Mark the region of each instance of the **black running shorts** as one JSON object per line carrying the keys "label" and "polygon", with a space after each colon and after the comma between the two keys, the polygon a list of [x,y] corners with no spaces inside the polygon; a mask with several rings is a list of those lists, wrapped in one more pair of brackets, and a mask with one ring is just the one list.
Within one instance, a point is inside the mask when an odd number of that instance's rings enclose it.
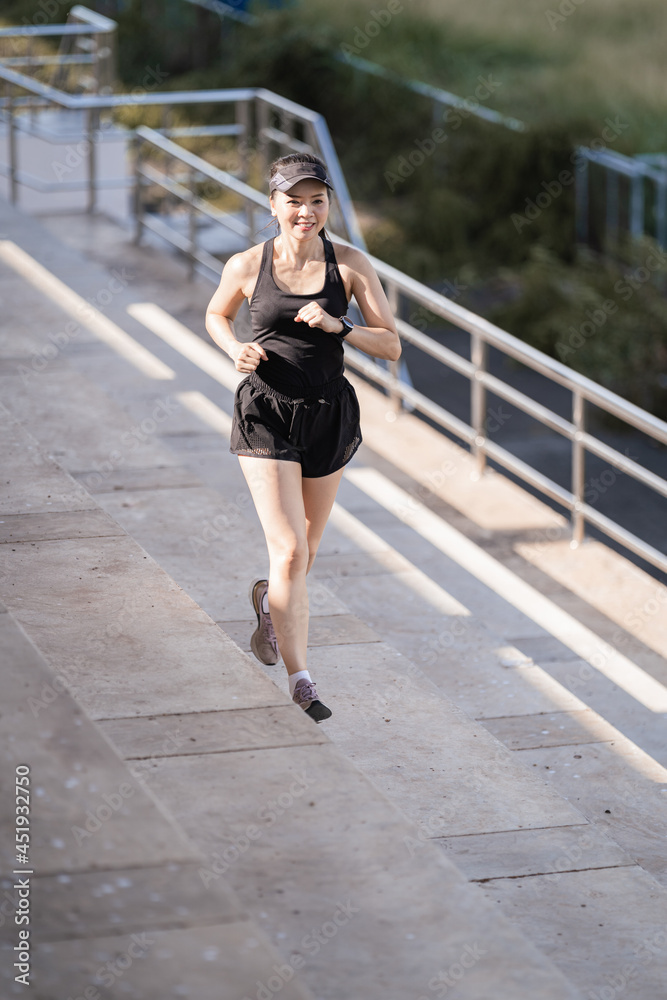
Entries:
{"label": "black running shorts", "polygon": [[305,387],[280,387],[285,391],[279,392],[264,382],[253,372],[240,382],[236,390],[230,445],[230,452],[239,455],[268,458],[301,463],[304,478],[317,478],[331,474],[349,462],[361,443],[359,403],[353,387],[344,376],[320,386]]}

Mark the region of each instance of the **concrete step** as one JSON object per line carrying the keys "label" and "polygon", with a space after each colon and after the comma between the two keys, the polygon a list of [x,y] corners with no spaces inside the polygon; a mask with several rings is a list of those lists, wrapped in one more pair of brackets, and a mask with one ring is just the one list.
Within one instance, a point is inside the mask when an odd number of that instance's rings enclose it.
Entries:
{"label": "concrete step", "polygon": [[[121,469],[130,477],[125,496],[171,494],[176,508],[185,498],[196,521],[213,510],[214,491],[194,481],[189,471],[173,486],[182,464],[145,428],[146,441],[132,434],[137,421],[76,368],[85,358],[106,359],[115,379],[118,373],[111,346],[71,354],[24,381],[20,368],[30,357],[15,340],[6,347],[3,375],[3,467],[9,469],[4,506],[6,514],[2,595],[10,611],[76,700],[139,772],[142,783],[205,858],[197,873],[205,886],[239,885],[241,903],[278,948],[283,979],[297,966],[306,989],[321,998],[405,996],[444,987],[451,974],[463,1000],[489,996],[575,998],[580,992],[473,887],[434,843],[412,853],[405,845],[419,837],[417,827],[376,788],[196,603],[66,470],[101,477],[97,489]],[[219,961],[221,943],[209,928],[177,938],[165,929],[158,953],[168,977],[187,959],[207,958],[220,976],[235,959],[234,941],[225,944],[225,961]],[[57,946],[56,968],[81,967],[83,977],[104,963],[112,945],[104,936],[91,949],[72,921],[73,934]],[[35,285],[5,267],[0,290],[29,321]],[[116,995],[140,995],[146,980],[134,968],[113,987]],[[51,326],[64,320],[53,297],[51,323],[40,316],[31,332],[46,347]],[[328,628],[345,604],[322,587],[321,613]],[[83,913],[99,886],[82,880],[70,900]],[[24,496],[14,494],[13,463],[17,464],[17,482],[27,481],[27,448],[35,459],[35,475]],[[249,996],[276,989],[260,960]],[[147,354],[133,355],[118,337],[127,371],[138,358],[146,379]],[[569,816],[579,814],[546,789],[545,796]],[[26,259],[10,253],[0,244],[4,266]],[[88,288],[95,283],[94,269],[80,261]],[[231,599],[227,609],[237,617],[246,612]],[[48,292],[74,307],[53,283]],[[103,906],[91,926],[105,926]],[[53,958],[55,944],[42,942]]]}
{"label": "concrete step", "polygon": [[[626,936],[623,922],[614,922],[614,892],[604,895],[609,876],[622,867],[628,878],[622,889],[625,911],[641,904],[647,878],[658,894],[648,922],[665,910],[660,888],[637,864],[583,815],[550,790],[479,725],[475,726],[451,701],[441,672],[429,673],[450,649],[449,637],[457,641],[456,656],[474,674],[480,660],[495,684],[511,670],[516,687],[534,687],[548,709],[586,712],[586,706],[566,691],[568,702],[554,680],[493,630],[503,623],[514,629],[524,626],[526,614],[497,595],[454,559],[446,580],[442,576],[443,556],[419,550],[416,535],[395,538],[396,513],[381,509],[369,491],[374,482],[352,470],[318,561],[325,585],[310,592],[316,615],[312,646],[321,676],[335,678],[334,719],[326,732],[419,827],[403,844],[409,857],[420,857],[433,839],[457,856],[455,847],[488,837],[487,866],[498,881],[523,876],[531,886],[560,875],[564,856],[572,875],[561,903],[578,914],[571,926],[572,940],[586,938],[599,956],[595,964],[570,961],[574,950],[554,932],[553,957],[582,988],[602,988],[602,970],[631,962],[639,942]],[[247,642],[250,626],[247,601],[247,565],[262,566],[264,542],[248,503],[236,464],[221,448],[220,433],[228,426],[233,374],[210,364],[216,378],[180,360],[174,346],[194,357],[191,342],[183,331],[168,348],[155,339],[150,347],[177,375],[173,388],[180,405],[152,433],[171,444],[171,461],[150,443],[143,472],[140,459],[117,463],[103,476],[101,457],[117,451],[119,433],[129,433],[109,400],[103,401],[103,420],[89,420],[91,440],[82,450],[76,442],[66,457],[70,470],[84,481],[98,465],[97,498],[231,635]],[[38,422],[52,447],[64,434],[63,420],[53,402],[66,395],[80,399],[79,412],[95,413],[89,379],[102,386],[124,409],[132,427],[144,413],[150,388],[138,393],[122,371],[128,364],[83,351],[68,355],[75,372],[44,371],[50,386],[42,403],[37,397],[24,405],[17,393],[12,401],[25,420]],[[187,761],[184,754],[166,753],[153,767],[165,798],[185,823],[194,809],[197,828],[206,826],[206,816],[169,794],[181,769],[208,782],[204,762]],[[359,471],[387,472],[380,448],[387,405],[374,392],[361,390],[372,436]],[[131,755],[154,738],[155,720],[122,720],[115,716],[107,732]],[[266,905],[265,871],[254,883],[250,856],[229,875],[256,905]],[[526,934],[548,939],[555,919],[543,902],[525,921]],[[606,932],[597,931],[580,901],[588,893],[606,896]],[[501,867],[508,848],[501,837],[510,837],[528,852],[514,871]],[[513,512],[520,492],[497,477],[493,492]],[[651,997],[660,963],[644,971],[637,996]],[[196,739],[214,740],[209,727],[200,733],[191,714],[178,719]],[[410,657],[402,657],[384,641],[402,636]],[[243,805],[231,840],[248,820],[247,805]],[[641,787],[636,798],[642,807],[641,827],[649,811]],[[424,615],[414,623],[413,612],[421,606],[431,617],[424,632]],[[639,860],[649,867],[657,853],[646,850]],[[535,526],[545,513],[528,503]],[[583,868],[594,869],[593,883],[584,885]],[[434,635],[441,645],[434,660],[430,640]],[[407,507],[424,497],[424,492],[407,497]],[[185,462],[203,481],[189,480]],[[270,883],[286,891],[282,874]],[[647,754],[640,755],[639,767],[647,768]],[[182,465],[172,457],[176,448],[182,455]],[[493,617],[493,629],[479,619]],[[267,921],[275,916],[267,905]]]}
{"label": "concrete step", "polygon": [[[255,994],[257,980],[270,981],[282,959],[223,879],[205,888],[199,873],[204,860],[196,846],[166,812],[148,785],[135,776],[69,691],[66,679],[51,668],[4,605],[0,610],[3,700],[0,729],[4,766],[0,784],[4,803],[15,800],[15,771],[30,775],[19,791],[29,803],[29,848],[26,866],[16,863],[14,810],[4,809],[2,820],[2,920],[0,924],[1,981],[3,997],[23,996],[29,983],[39,998],[103,995],[150,1000],[172,996],[194,996],[206,1000],[220,997],[220,977],[224,978],[229,997]],[[294,1000],[307,1000],[313,996],[292,973],[283,993]],[[30,907],[19,911],[30,919],[17,927],[13,917],[18,908],[17,885]],[[28,960],[17,949],[20,928],[30,930]]]}

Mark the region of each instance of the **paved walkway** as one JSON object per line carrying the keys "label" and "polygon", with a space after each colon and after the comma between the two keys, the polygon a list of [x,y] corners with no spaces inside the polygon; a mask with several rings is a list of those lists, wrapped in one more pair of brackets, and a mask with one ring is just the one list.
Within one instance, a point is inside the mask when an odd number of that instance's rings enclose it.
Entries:
{"label": "paved walkway", "polygon": [[[136,250],[105,220],[51,218],[43,225],[7,209],[2,228],[0,293],[6,322],[0,343],[4,468],[12,470],[2,507],[4,620],[13,643],[14,710],[1,719],[11,763],[30,761],[34,780],[35,981],[54,1000],[91,985],[113,996],[280,996],[416,998],[448,995],[463,1000],[620,996],[656,1000],[665,982],[665,691],[663,588],[599,544],[571,552],[559,517],[496,474],[475,484],[467,454],[408,415],[394,419],[383,396],[360,384],[366,444],[347,472],[311,583],[311,669],[335,716],[317,728],[289,702],[283,668],[263,668],[249,656],[248,580],[267,566],[262,536],[237,466],[225,444],[236,374],[228,361],[198,335],[210,285],[185,282],[183,266],[149,248]],[[109,987],[94,976],[110,955],[127,953],[134,933],[155,939]],[[121,803],[90,837],[71,832],[107,803]],[[36,711],[21,684],[58,695]],[[3,941],[12,946],[16,929],[4,923]]]}

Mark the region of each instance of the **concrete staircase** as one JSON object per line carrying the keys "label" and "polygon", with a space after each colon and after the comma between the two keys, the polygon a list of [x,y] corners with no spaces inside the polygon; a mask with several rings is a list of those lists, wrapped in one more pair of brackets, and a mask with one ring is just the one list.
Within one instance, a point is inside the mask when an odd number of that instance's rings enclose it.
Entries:
{"label": "concrete staircase", "polygon": [[[597,543],[570,551],[562,519],[494,472],[474,483],[467,454],[407,413],[396,418],[381,393],[359,383],[365,444],[346,474],[311,581],[311,670],[335,716],[318,728],[290,703],[283,667],[264,668],[249,655],[248,581],[267,569],[263,536],[227,440],[236,374],[227,359],[200,335],[211,285],[186,281],[183,266],[152,247],[132,248],[125,232],[102,217],[29,218],[3,205],[0,244],[2,450],[4,477],[0,622],[10,655],[2,667],[7,697],[0,724],[10,765],[29,762],[33,775],[34,984],[39,998],[86,996],[86,989],[117,997],[283,997],[496,1000],[591,997],[654,1000],[663,995],[667,961],[665,739],[664,587]],[[1,927],[7,996],[20,995],[9,959],[17,929],[7,920]],[[12,871],[13,811],[3,836],[4,872]],[[100,973],[117,955],[131,962]]]}

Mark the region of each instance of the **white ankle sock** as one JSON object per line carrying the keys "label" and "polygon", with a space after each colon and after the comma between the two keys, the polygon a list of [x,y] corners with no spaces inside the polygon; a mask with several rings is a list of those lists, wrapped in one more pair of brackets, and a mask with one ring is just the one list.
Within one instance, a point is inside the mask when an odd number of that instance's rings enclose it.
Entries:
{"label": "white ankle sock", "polygon": [[263,596],[261,605],[262,613],[269,614],[268,592],[268,588]]}
{"label": "white ankle sock", "polygon": [[302,670],[289,675],[288,674],[289,689],[290,695],[294,695],[295,686],[299,680],[304,679],[311,681],[311,678],[308,670]]}

